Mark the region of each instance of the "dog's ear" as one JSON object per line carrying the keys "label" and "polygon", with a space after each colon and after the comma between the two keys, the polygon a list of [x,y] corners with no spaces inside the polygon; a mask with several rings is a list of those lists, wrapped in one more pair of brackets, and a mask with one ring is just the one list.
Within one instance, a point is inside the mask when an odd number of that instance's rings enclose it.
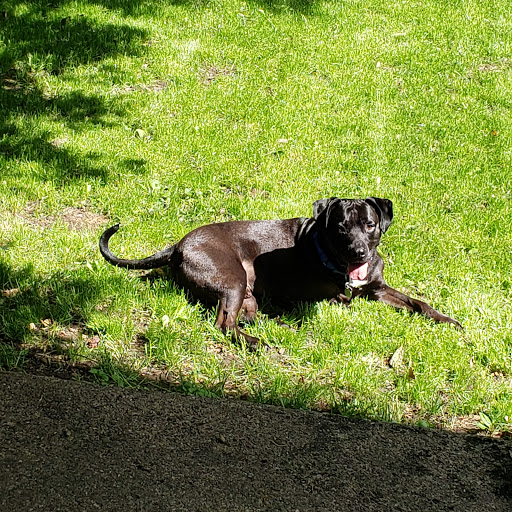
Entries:
{"label": "dog's ear", "polygon": [[340,200],[336,197],[332,197],[328,199],[322,199],[318,200],[313,203],[313,218],[317,220],[322,213],[326,211],[329,206],[334,202]]}
{"label": "dog's ear", "polygon": [[392,221],[393,215],[393,208],[391,200],[373,197],[365,198],[365,202],[369,204],[376,212],[379,218],[380,229],[383,234],[388,228]]}

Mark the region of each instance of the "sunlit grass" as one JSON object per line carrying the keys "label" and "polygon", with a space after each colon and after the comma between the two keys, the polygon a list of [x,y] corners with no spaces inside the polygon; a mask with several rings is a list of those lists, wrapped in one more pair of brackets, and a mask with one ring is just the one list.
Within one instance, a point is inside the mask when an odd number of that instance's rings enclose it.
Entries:
{"label": "sunlit grass", "polygon": [[[28,348],[96,364],[98,380],[133,386],[148,374],[164,377],[184,392],[233,396],[293,407],[313,408],[372,418],[455,427],[458,420],[484,414],[484,427],[492,431],[509,430],[512,416],[511,206],[511,2],[333,2],[251,1],[129,2],[121,0],[54,2],[4,2],[0,54],[0,335],[6,344],[0,353],[3,368],[23,367]],[[395,220],[381,243],[389,284],[427,301],[464,324],[464,332],[373,303],[356,300],[350,309],[327,304],[301,305],[281,318],[294,328],[286,329],[264,314],[248,330],[275,348],[270,354],[250,354],[214,329],[214,313],[188,301],[183,292],[161,277],[141,281],[138,274],[107,266],[96,249],[101,229],[119,221],[123,227],[111,242],[115,254],[143,257],[173,242],[198,225],[217,221],[310,216],[312,201],[326,196],[361,197],[372,195],[389,198],[394,202]],[[94,215],[79,225],[73,224],[84,211]],[[64,343],[62,332],[81,332]]]}

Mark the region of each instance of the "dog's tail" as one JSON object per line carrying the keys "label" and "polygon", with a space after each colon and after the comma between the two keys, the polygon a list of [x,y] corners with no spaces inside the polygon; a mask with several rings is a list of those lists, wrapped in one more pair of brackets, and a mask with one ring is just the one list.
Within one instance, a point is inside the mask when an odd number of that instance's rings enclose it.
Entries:
{"label": "dog's tail", "polygon": [[102,235],[99,242],[99,248],[101,253],[106,260],[113,265],[128,269],[148,269],[159,268],[168,265],[172,254],[174,251],[174,246],[169,247],[162,250],[149,257],[138,260],[122,259],[113,255],[108,246],[109,240],[113,234],[117,232],[119,228],[119,224],[116,224],[105,231]]}

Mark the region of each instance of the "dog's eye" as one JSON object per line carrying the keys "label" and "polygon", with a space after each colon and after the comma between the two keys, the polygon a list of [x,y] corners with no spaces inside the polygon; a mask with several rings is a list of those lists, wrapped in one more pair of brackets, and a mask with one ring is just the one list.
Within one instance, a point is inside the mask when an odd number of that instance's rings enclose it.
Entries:
{"label": "dog's eye", "polygon": [[372,222],[366,224],[366,230],[367,232],[371,232],[375,230],[376,226],[376,224]]}

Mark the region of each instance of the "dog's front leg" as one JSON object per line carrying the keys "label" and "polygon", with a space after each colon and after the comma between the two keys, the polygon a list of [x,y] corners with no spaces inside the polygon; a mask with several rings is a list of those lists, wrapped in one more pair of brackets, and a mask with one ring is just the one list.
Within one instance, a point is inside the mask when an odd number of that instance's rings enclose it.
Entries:
{"label": "dog's front leg", "polygon": [[456,320],[436,310],[426,303],[417,299],[412,298],[385,284],[376,289],[371,289],[363,295],[372,300],[377,300],[396,308],[404,308],[410,311],[422,314],[440,323],[450,323],[456,325],[459,329],[463,329],[462,325]]}

